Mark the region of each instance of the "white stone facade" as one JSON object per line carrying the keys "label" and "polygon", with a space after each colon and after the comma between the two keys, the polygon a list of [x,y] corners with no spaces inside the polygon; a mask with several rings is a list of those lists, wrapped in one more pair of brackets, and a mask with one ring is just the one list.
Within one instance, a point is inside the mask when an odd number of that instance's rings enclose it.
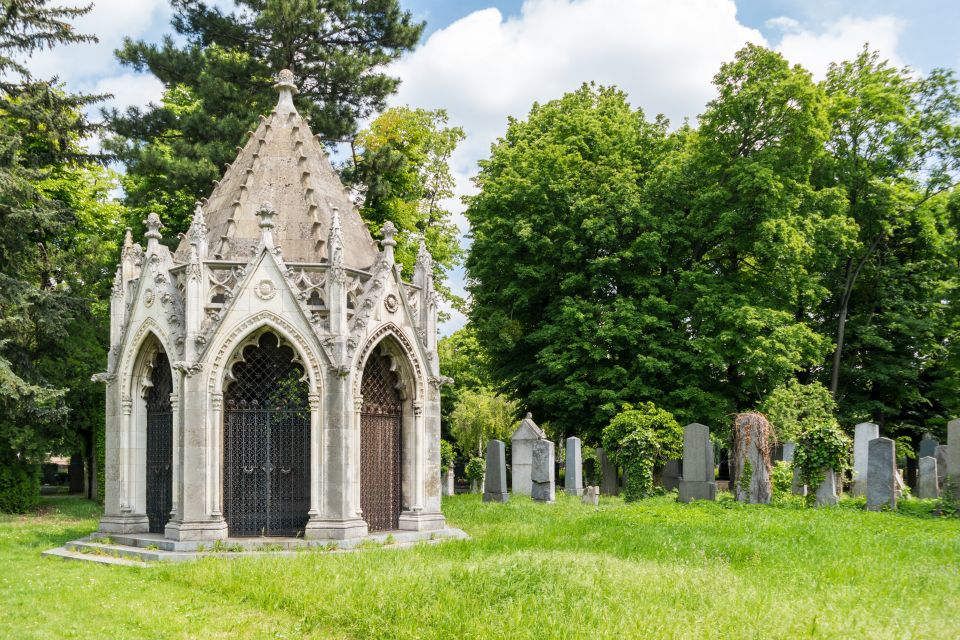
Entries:
{"label": "white stone facade", "polygon": [[294,108],[292,76],[280,74],[278,107],[258,127],[207,201],[199,203],[190,229],[174,253],[161,243],[161,221],[153,214],[147,219],[146,248],[134,243],[128,231],[114,285],[111,303],[111,348],[107,371],[97,377],[106,383],[106,461],[105,506],[100,528],[102,532],[135,533],[147,531],[147,423],[145,399],[159,352],[172,364],[172,509],[163,534],[173,540],[215,540],[231,536],[224,514],[224,398],[231,381],[231,367],[243,357],[243,349],[269,331],[293,350],[309,399],[309,505],[304,537],[338,539],[366,536],[369,528],[361,508],[361,385],[365,364],[374,353],[390,361],[402,407],[399,529],[425,531],[446,527],[440,507],[440,377],[437,353],[437,305],[431,258],[422,244],[412,283],[404,282],[393,254],[395,229],[387,222],[379,250],[305,123]]}

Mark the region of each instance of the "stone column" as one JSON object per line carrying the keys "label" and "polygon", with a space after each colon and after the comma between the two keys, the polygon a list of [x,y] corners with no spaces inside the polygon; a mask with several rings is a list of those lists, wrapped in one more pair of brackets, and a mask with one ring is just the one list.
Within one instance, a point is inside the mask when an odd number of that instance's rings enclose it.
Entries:
{"label": "stone column", "polygon": [[532,488],[531,496],[534,500],[544,502],[555,502],[555,468],[554,445],[550,440],[542,439],[533,442],[531,474]]}
{"label": "stone column", "polygon": [[867,498],[866,509],[878,512],[885,505],[896,510],[896,475],[895,444],[893,440],[886,438],[875,438],[868,443]]}
{"label": "stone column", "polygon": [[105,434],[105,478],[104,513],[99,524],[99,530],[104,533],[116,533],[121,534],[146,532],[150,528],[146,513],[135,514],[130,507],[127,462],[128,429],[132,418],[132,399],[128,396],[122,396],[119,383],[116,378],[108,379],[107,392]]}
{"label": "stone column", "polygon": [[505,443],[499,440],[490,440],[487,445],[486,454],[486,470],[484,480],[484,489],[482,501],[487,502],[497,502],[506,503],[509,499],[507,489],[505,462]]}
{"label": "stone column", "polygon": [[223,519],[222,491],[223,451],[223,393],[212,393],[210,397],[210,427],[209,432],[211,448],[211,458],[210,507],[211,515],[215,519]]}
{"label": "stone column", "polygon": [[[182,496],[179,490],[181,485],[178,481],[181,476],[181,463],[179,445],[179,441],[182,436],[182,418],[178,393],[170,393],[170,399],[172,418],[172,442],[171,471],[171,509],[170,520],[180,520],[180,505],[182,500]],[[176,380],[176,373],[173,378]]]}
{"label": "stone column", "polygon": [[938,498],[940,494],[937,473],[937,459],[931,456],[921,457],[919,463],[917,497],[923,499],[934,499]]}
{"label": "stone column", "polygon": [[322,449],[323,445],[322,422],[322,408],[321,395],[312,392],[308,397],[310,412],[310,506],[308,514],[311,521],[318,521],[320,516],[323,458]]}
{"label": "stone column", "polygon": [[860,423],[855,426],[854,445],[853,482],[851,494],[855,496],[866,495],[868,466],[868,445],[870,441],[879,437],[879,426],[873,423]]}
{"label": "stone column", "polygon": [[581,442],[579,438],[573,437],[569,437],[566,442],[565,479],[565,492],[569,495],[581,496],[583,492]]}
{"label": "stone column", "polygon": [[690,502],[694,500],[714,500],[716,496],[716,483],[714,479],[713,449],[709,434],[709,428],[699,423],[687,424],[684,430],[684,443],[683,476],[679,483],[679,502]]}

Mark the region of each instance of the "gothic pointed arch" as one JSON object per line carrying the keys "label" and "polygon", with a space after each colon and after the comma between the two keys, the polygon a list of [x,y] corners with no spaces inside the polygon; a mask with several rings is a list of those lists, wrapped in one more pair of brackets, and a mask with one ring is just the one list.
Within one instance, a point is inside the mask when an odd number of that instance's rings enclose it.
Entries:
{"label": "gothic pointed arch", "polygon": [[392,323],[388,323],[380,327],[369,336],[362,348],[358,350],[355,360],[354,395],[360,395],[364,368],[375,349],[380,348],[392,361],[392,367],[400,376],[404,396],[421,402],[425,397],[425,369],[413,343],[398,326]]}

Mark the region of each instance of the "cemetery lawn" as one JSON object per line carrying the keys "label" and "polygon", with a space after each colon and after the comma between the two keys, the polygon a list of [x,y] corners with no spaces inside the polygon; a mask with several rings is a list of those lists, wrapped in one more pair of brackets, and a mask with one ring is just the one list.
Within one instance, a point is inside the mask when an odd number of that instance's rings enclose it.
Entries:
{"label": "cemetery lawn", "polygon": [[372,549],[357,553],[304,552],[294,557],[218,559],[140,569],[40,558],[40,552],[95,530],[98,506],[73,498],[45,498],[39,515],[0,517],[0,638],[719,638],[960,638],[960,520],[925,517],[923,504],[914,503],[913,513],[865,513],[852,500],[830,510],[797,509],[795,505],[745,506],[728,501],[680,505],[668,496],[626,505],[618,498],[604,498],[596,509],[559,494],[557,504],[542,505],[514,496],[508,505],[482,504],[476,495],[444,499],[448,521],[472,534],[472,540],[420,546],[412,549]]}

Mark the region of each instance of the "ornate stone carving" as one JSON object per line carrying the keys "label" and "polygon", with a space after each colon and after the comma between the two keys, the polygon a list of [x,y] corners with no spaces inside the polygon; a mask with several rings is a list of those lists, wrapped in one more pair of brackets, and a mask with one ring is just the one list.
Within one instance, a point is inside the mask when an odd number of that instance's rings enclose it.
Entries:
{"label": "ornate stone carving", "polygon": [[153,302],[154,302],[155,296],[153,289],[148,288],[145,292],[144,297],[144,306],[148,307],[152,306]]}
{"label": "ornate stone carving", "polygon": [[188,377],[190,377],[202,371],[204,366],[202,362],[174,361],[171,365],[173,369],[182,373]]}
{"label": "ornate stone carving", "polygon": [[415,390],[415,397],[423,398],[424,392],[423,388],[424,378],[419,359],[416,355],[416,350],[414,346],[404,333],[398,326],[391,322],[384,325],[377,329],[366,341],[363,348],[354,360],[356,371],[354,378],[355,393],[359,393],[363,369],[372,350],[378,344],[388,335],[392,337],[403,352],[406,360],[412,369],[413,383]]}
{"label": "ornate stone carving", "polygon": [[384,305],[388,312],[392,313],[396,312],[399,307],[399,300],[395,295],[391,293],[386,296],[384,300]]}
{"label": "ornate stone carving", "polygon": [[263,279],[256,283],[254,290],[255,294],[262,300],[269,300],[275,297],[277,289],[274,283],[268,279]]}

